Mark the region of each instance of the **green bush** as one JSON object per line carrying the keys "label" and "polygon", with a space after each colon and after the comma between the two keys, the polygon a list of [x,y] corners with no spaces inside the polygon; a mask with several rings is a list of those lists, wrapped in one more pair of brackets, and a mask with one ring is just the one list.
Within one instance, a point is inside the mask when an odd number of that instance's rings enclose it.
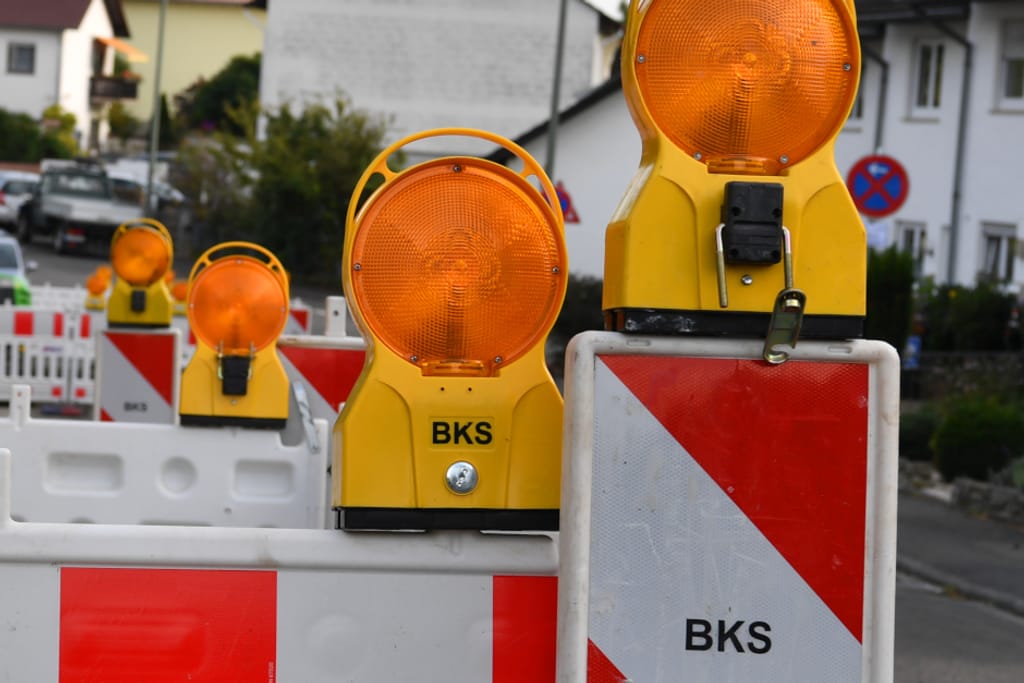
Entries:
{"label": "green bush", "polygon": [[923,346],[926,351],[954,351],[1005,350],[1019,347],[1019,341],[1011,340],[1010,319],[1015,302],[1013,296],[1002,292],[997,287],[982,281],[975,289],[946,285],[927,290],[922,306],[926,327]]}
{"label": "green bush", "polygon": [[951,480],[960,476],[984,481],[993,473],[1003,469],[1015,458],[1024,452],[1024,416],[1019,405],[1001,401],[994,397],[967,396],[954,399],[948,404],[944,418],[936,430],[932,444],[935,455],[935,465],[945,480]]}
{"label": "green bush", "polygon": [[865,337],[871,339],[880,339],[889,343],[902,354],[905,347],[910,328],[913,304],[914,263],[910,252],[898,249],[894,246],[882,251],[871,250],[868,255],[867,274]]}
{"label": "green bush", "polygon": [[940,423],[941,415],[936,406],[932,404],[927,404],[918,409],[901,414],[899,432],[899,457],[918,462],[929,462],[933,460],[931,441]]}

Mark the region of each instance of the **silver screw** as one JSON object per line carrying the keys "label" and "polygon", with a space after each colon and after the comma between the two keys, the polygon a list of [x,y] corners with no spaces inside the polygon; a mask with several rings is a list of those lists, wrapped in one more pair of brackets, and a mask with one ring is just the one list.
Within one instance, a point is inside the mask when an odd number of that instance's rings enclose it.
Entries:
{"label": "silver screw", "polygon": [[454,165],[452,170],[456,173],[460,173],[463,170],[461,165]]}
{"label": "silver screw", "polygon": [[741,284],[748,286],[753,284],[753,277],[748,274],[746,274],[741,277]]}
{"label": "silver screw", "polygon": [[414,362],[418,362],[418,356],[416,355],[411,355],[410,357],[410,361],[416,363]]}
{"label": "silver screw", "polygon": [[843,70],[845,71],[849,71],[852,69],[852,65],[849,63],[844,63],[843,66]]}
{"label": "silver screw", "polygon": [[476,469],[472,464],[465,461],[457,461],[448,467],[445,477],[447,486],[453,493],[460,494],[467,494],[472,492],[476,488],[478,481],[478,474]]}
{"label": "silver screw", "polygon": [[779,161],[783,164],[787,164],[789,163],[789,159],[788,155],[783,154],[780,158]]}
{"label": "silver screw", "polygon": [[357,263],[353,265],[353,269],[356,271],[360,271],[361,269],[361,264],[359,263]]}
{"label": "silver screw", "polygon": [[645,55],[642,55],[642,54],[637,56],[637,62],[641,64],[645,63]]}
{"label": "silver screw", "polygon": [[702,153],[698,152],[697,152],[694,154],[694,158],[699,161],[702,159]]}
{"label": "silver screw", "polygon": [[501,356],[496,356],[494,360],[495,364],[499,364],[503,362],[503,360]]}
{"label": "silver screw", "polygon": [[552,272],[553,274],[557,274],[560,272],[560,268],[557,266],[556,266],[552,268]]}

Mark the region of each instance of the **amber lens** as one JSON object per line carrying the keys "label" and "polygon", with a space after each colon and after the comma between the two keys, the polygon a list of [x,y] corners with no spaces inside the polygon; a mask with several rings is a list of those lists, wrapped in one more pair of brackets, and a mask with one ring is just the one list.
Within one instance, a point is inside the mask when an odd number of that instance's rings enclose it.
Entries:
{"label": "amber lens", "polygon": [[171,290],[172,297],[177,301],[183,302],[186,300],[188,291],[188,284],[186,281],[178,280],[173,283]]}
{"label": "amber lens", "polygon": [[195,275],[189,294],[188,315],[190,327],[201,343],[230,355],[247,354],[252,350],[257,351],[274,342],[284,328],[288,313],[287,295],[278,278],[265,264],[247,256],[234,256],[220,259],[205,267]]}
{"label": "amber lens", "polygon": [[102,279],[105,283],[109,283],[112,277],[113,272],[111,267],[106,265],[99,265],[96,269],[94,274],[98,277]]}
{"label": "amber lens", "polygon": [[104,293],[110,282],[99,275],[94,273],[86,279],[86,287],[90,294],[94,296],[98,296]]}
{"label": "amber lens", "polygon": [[557,219],[538,192],[511,170],[481,159],[448,159],[420,165],[387,184],[365,209],[353,241],[349,265],[354,299],[372,335],[401,357],[428,369],[443,364],[476,364],[489,373],[502,364],[512,362],[548,333],[564,297],[566,264],[565,249]]}
{"label": "amber lens", "polygon": [[843,125],[856,93],[859,70],[859,48],[853,20],[843,0],[653,0],[643,17],[634,58],[639,93],[657,128],[675,145],[709,165],[711,170],[772,174],[809,156],[834,136]]}
{"label": "amber lens", "polygon": [[131,285],[139,287],[151,285],[161,279],[170,266],[170,249],[164,237],[158,231],[148,227],[135,227],[122,232],[114,241],[111,248],[111,257],[113,268],[116,274]]}

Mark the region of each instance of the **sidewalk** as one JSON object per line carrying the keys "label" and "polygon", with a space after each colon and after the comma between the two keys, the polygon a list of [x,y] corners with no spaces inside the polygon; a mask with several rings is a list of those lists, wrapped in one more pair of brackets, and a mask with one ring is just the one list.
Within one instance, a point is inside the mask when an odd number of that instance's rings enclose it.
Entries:
{"label": "sidewalk", "polygon": [[967,597],[989,603],[1024,617],[1024,529],[997,521],[973,518],[961,510],[936,499],[901,491],[898,503],[897,567],[900,571],[955,590]]}

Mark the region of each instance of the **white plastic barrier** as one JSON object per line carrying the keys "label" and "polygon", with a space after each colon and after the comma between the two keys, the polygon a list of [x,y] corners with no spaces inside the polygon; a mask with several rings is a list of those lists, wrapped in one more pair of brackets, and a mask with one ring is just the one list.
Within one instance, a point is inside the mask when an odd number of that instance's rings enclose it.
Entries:
{"label": "white plastic barrier", "polygon": [[20,384],[14,388],[8,417],[0,418],[0,447],[11,449],[13,456],[12,470],[17,484],[10,499],[10,510],[15,520],[37,522],[86,522],[112,524],[165,524],[249,527],[323,528],[327,519],[326,485],[328,424],[322,420],[310,421],[315,441],[305,440],[293,446],[282,445],[280,432],[231,428],[191,428],[172,425],[133,423],[116,424],[71,420],[36,419],[30,416],[30,389]]}
{"label": "white plastic barrier", "polygon": [[88,293],[86,289],[78,285],[71,287],[51,285],[47,283],[42,285],[30,285],[31,301],[33,308],[75,311],[83,309]]}
{"label": "white plastic barrier", "polygon": [[[22,475],[9,461],[25,443],[0,451],[0,597],[5,619],[0,645],[0,680],[52,683],[89,680],[126,681],[163,680],[301,682],[357,681],[367,683],[423,680],[474,683],[516,683],[554,680],[556,617],[556,547],[548,536],[480,534],[476,532],[388,533],[348,533],[330,530],[18,523],[10,520],[11,491],[23,488]],[[142,427],[114,427],[118,432]]]}
{"label": "white plastic barrier", "polygon": [[39,401],[63,401],[67,399],[68,386],[67,373],[68,355],[66,314],[59,310],[40,310],[33,307],[15,307],[6,305],[0,307],[0,400],[10,400],[12,386],[17,383],[30,385]]}

